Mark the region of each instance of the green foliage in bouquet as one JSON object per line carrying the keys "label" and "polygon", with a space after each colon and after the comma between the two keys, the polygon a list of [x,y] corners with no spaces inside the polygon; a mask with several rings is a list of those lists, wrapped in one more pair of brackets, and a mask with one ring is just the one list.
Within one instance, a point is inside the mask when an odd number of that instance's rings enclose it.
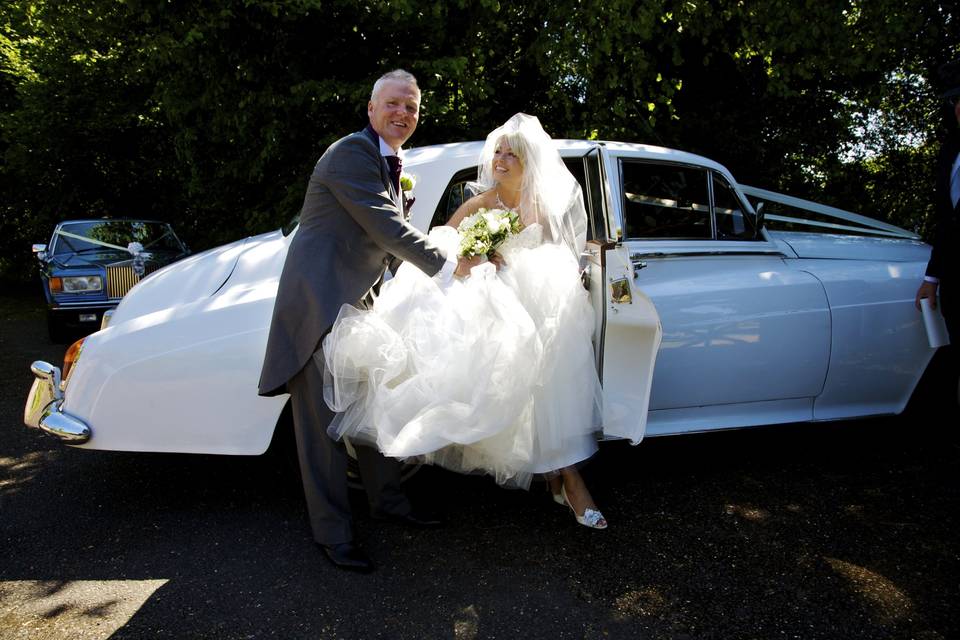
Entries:
{"label": "green foliage in bouquet", "polygon": [[511,235],[519,233],[522,227],[518,214],[510,210],[481,208],[475,213],[461,221],[458,227],[460,238],[459,255],[467,258],[481,255],[489,256]]}

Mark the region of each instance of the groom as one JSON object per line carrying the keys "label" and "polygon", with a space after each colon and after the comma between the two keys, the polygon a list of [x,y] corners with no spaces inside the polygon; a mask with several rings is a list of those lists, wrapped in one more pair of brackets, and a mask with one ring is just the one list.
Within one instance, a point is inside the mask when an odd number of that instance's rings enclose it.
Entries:
{"label": "groom", "polygon": [[[472,262],[447,256],[404,219],[399,185],[401,148],[413,133],[419,120],[420,92],[415,77],[402,69],[386,73],[374,85],[368,107],[369,127],[333,143],[318,161],[308,184],[298,228],[290,244],[279,283],[259,386],[260,396],[290,392],[300,468],[313,536],[330,560],[340,568],[365,572],[374,569],[371,561],[355,542],[346,479],[347,454],[342,442],[331,440],[326,430],[334,415],[323,400],[324,364],[321,341],[334,322],[343,303],[368,307],[393,259],[408,261],[429,275],[445,279],[468,272]],[[399,485],[399,463],[371,448],[356,446],[358,462],[373,516],[416,526],[436,526],[440,523],[415,511]]]}

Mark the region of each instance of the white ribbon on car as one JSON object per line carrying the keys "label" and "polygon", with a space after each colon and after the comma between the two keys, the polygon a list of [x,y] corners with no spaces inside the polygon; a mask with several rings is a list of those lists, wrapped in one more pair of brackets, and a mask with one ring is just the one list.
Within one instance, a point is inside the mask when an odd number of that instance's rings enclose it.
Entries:
{"label": "white ribbon on car", "polygon": [[121,251],[126,251],[130,253],[133,259],[133,269],[138,277],[143,276],[145,270],[144,259],[151,257],[151,253],[143,251],[143,245],[138,242],[131,242],[125,247],[124,247],[88,237],[75,234],[59,229],[56,234],[66,237],[81,240],[85,242]]}
{"label": "white ribbon on car", "polygon": [[857,226],[818,221],[810,219],[767,213],[764,217],[769,220],[792,223],[838,231],[848,231],[917,240],[921,239],[919,235],[896,226],[862,215],[795,197],[741,184],[740,188],[743,193],[756,198],[781,204],[797,209],[818,214],[851,223]]}
{"label": "white ribbon on car", "polygon": [[151,255],[147,252],[143,252],[143,247],[141,243],[137,242],[131,242],[125,247],[94,239],[87,236],[83,236],[65,231],[61,229],[56,232],[59,235],[80,240],[97,245],[122,251],[128,251],[132,256],[136,256],[142,253],[147,256]]}

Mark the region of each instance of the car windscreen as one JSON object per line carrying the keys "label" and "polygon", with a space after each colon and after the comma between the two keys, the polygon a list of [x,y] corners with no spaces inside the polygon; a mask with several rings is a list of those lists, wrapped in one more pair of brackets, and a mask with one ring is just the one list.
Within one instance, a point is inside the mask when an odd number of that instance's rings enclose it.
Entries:
{"label": "car windscreen", "polygon": [[183,252],[183,246],[167,223],[121,220],[101,220],[62,224],[54,239],[54,255],[60,255],[73,253],[127,249],[129,243],[136,242],[141,244],[144,251],[160,251]]}

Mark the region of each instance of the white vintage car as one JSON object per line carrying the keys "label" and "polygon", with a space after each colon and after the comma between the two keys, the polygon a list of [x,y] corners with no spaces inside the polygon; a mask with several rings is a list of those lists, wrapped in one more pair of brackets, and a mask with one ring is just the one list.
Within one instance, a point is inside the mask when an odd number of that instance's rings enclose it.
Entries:
{"label": "white vintage car", "polygon": [[[741,427],[900,413],[904,409],[933,354],[914,297],[930,248],[909,232],[855,214],[737,184],[726,168],[708,159],[680,151],[635,144],[557,140],[557,147],[582,186],[590,219],[584,278],[596,310],[595,357],[605,392],[636,421],[646,418],[648,436]],[[206,251],[160,270],[138,284],[122,301],[106,327],[70,350],[68,372],[40,360],[31,366],[36,378],[26,404],[24,421],[72,445],[94,449],[258,455],[267,449],[289,398],[257,396],[257,386],[277,284],[295,226]],[[441,222],[463,201],[467,183],[474,178],[481,142],[423,147],[409,151],[405,166],[418,180],[411,220],[422,230]],[[659,322],[663,341],[655,348]]]}

